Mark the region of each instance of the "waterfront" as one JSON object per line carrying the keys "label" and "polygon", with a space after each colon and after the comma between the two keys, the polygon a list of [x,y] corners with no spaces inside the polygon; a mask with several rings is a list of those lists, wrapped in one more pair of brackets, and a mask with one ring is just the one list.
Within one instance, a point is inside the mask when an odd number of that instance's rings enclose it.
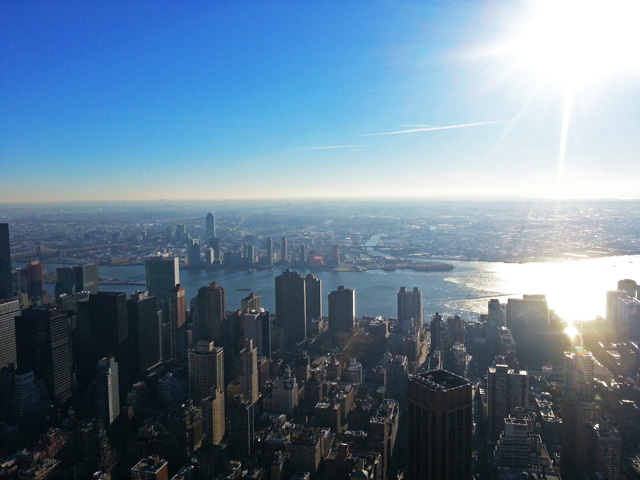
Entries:
{"label": "waterfront", "polygon": [[[636,255],[551,262],[515,263],[448,261],[456,268],[449,272],[419,272],[404,270],[389,272],[374,270],[363,272],[340,272],[330,271],[312,272],[322,280],[323,298],[323,314],[327,316],[327,293],[341,284],[356,290],[356,316],[396,316],[396,294],[401,285],[410,288],[417,286],[422,290],[425,318],[437,311],[447,315],[457,314],[468,320],[476,320],[479,313],[486,313],[489,298],[497,298],[504,302],[511,297],[520,297],[524,294],[546,294],[549,306],[567,321],[590,320],[605,313],[605,292],[616,288],[618,280],[625,278],[640,279],[640,256]],[[198,288],[215,280],[225,288],[227,310],[239,308],[241,299],[251,291],[261,294],[262,307],[275,312],[274,279],[282,269],[260,271],[202,271],[180,270],[180,278],[189,300],[197,295]],[[145,282],[145,268],[141,265],[115,267],[101,266],[99,272],[102,279],[115,279],[125,282]],[[142,287],[138,285],[103,285],[100,290],[131,292]],[[60,265],[47,264],[45,268],[52,269]],[[302,274],[308,272],[297,270]]]}

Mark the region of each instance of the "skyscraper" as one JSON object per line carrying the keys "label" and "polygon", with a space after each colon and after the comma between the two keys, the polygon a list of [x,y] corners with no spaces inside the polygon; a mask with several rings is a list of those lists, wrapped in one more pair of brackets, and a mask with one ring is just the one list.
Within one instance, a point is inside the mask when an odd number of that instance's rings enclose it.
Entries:
{"label": "skyscraper", "polygon": [[285,341],[288,346],[305,340],[306,336],[306,291],[304,278],[297,273],[287,270],[275,278],[276,314],[276,324],[284,329],[285,333]]}
{"label": "skyscraper", "polygon": [[9,227],[8,223],[0,223],[0,299],[6,298],[11,295],[13,290],[12,286],[11,273],[10,238],[9,233]]}
{"label": "skyscraper", "polygon": [[489,429],[492,434],[497,435],[504,429],[504,419],[510,415],[515,413],[515,408],[528,408],[529,388],[529,377],[527,371],[510,369],[507,365],[497,365],[493,367],[489,367],[487,374],[487,388]]}
{"label": "skyscraper", "polygon": [[213,341],[218,345],[223,345],[223,324],[226,312],[225,295],[225,289],[216,282],[210,284],[202,287],[198,291],[197,301],[198,309],[198,320],[195,326],[196,340]]}
{"label": "skyscraper", "polygon": [[433,353],[437,351],[441,351],[445,348],[446,342],[446,325],[440,314],[436,312],[432,317],[430,325],[431,333],[431,337],[430,352]]}
{"label": "skyscraper", "polygon": [[329,293],[328,297],[329,319],[329,328],[330,332],[335,333],[342,331],[347,331],[355,326],[355,291],[340,285],[337,289]]}
{"label": "skyscraper", "polygon": [[397,299],[398,321],[403,333],[409,330],[409,327],[414,326],[421,327],[424,321],[422,299],[422,293],[418,287],[414,287],[412,291],[407,291],[405,287],[401,287],[397,294]]}
{"label": "skyscraper", "polygon": [[20,313],[20,304],[19,300],[12,300],[4,301],[0,300],[0,369],[8,366],[12,364],[17,368],[16,336],[15,331],[15,319]]}
{"label": "skyscraper", "polygon": [[306,305],[306,319],[322,318],[322,297],[321,280],[309,272],[305,277]]}
{"label": "skyscraper", "polygon": [[591,396],[594,382],[596,361],[591,352],[585,350],[581,347],[576,347],[574,352],[565,352],[565,379],[563,392],[565,395],[572,394]]}
{"label": "skyscraper", "polygon": [[213,237],[209,239],[209,247],[213,248],[214,254],[214,259],[215,261],[219,261],[221,260],[221,256],[220,241],[218,237]]}
{"label": "skyscraper", "polygon": [[332,244],[332,259],[335,264],[340,265],[340,253],[339,246],[338,244],[334,244],[333,246]]}
{"label": "skyscraper", "polygon": [[21,315],[16,320],[16,342],[18,357],[18,365],[21,371],[33,370],[39,378],[43,379],[50,395],[56,405],[61,405],[72,397],[72,367],[73,363],[71,347],[71,321],[67,313],[55,307],[35,307],[23,310]]}
{"label": "skyscraper", "polygon": [[284,264],[288,263],[288,242],[286,236],[282,236],[281,251],[281,260]]}
{"label": "skyscraper", "polygon": [[255,262],[255,247],[250,243],[246,243],[245,246],[245,257],[246,265],[248,268],[252,268],[254,266]]}
{"label": "skyscraper", "polygon": [[186,302],[185,291],[182,285],[178,284],[171,290],[169,297],[169,317],[171,341],[170,340],[171,350],[171,358],[176,359],[181,357],[181,337],[183,333],[183,327],[186,321],[186,312],[187,306]]}
{"label": "skyscraper", "polygon": [[135,291],[127,301],[127,306],[131,370],[134,378],[140,376],[145,370],[159,362],[162,358],[161,326],[158,311],[157,300],[146,291]]}
{"label": "skyscraper", "polygon": [[164,305],[170,293],[180,281],[179,274],[179,262],[177,257],[159,257],[148,258],[145,263],[146,271],[146,285],[150,295],[155,296],[158,300],[159,305]]}
{"label": "skyscraper", "polygon": [[224,398],[224,353],[223,348],[214,346],[214,342],[198,341],[195,347],[188,351],[189,389],[189,395],[193,400],[195,405],[200,405],[203,398],[208,397],[211,393],[212,388],[216,390],[216,397],[220,397]]}
{"label": "skyscraper", "polygon": [[26,286],[29,299],[43,298],[44,294],[44,269],[42,263],[37,260],[33,260],[26,265]]}
{"label": "skyscraper", "polygon": [[99,283],[98,264],[85,264],[74,267],[75,277],[75,292],[82,292],[97,293],[99,289]]}
{"label": "skyscraper", "polygon": [[253,452],[254,422],[254,404],[243,397],[243,395],[236,395],[229,403],[227,415],[229,426],[228,438],[230,451],[234,458],[249,459]]}
{"label": "skyscraper", "polygon": [[205,224],[206,222],[206,238],[209,239],[213,237],[216,237],[216,230],[215,217],[211,214],[213,213],[208,213],[206,217]]}
{"label": "skyscraper", "polygon": [[122,292],[100,292],[92,295],[87,299],[78,302],[78,342],[79,356],[77,366],[79,381],[84,388],[90,382],[94,372],[92,368],[101,358],[114,355],[121,368],[119,376],[123,392],[128,390],[130,379],[128,370],[129,366],[128,327],[126,294]]}
{"label": "skyscraper", "polygon": [[638,287],[637,282],[631,279],[624,279],[618,281],[618,291],[623,291],[627,293],[630,297],[635,298],[637,297],[637,293]]}
{"label": "skyscraper", "polygon": [[208,443],[215,445],[219,445],[222,441],[226,430],[225,415],[225,408],[224,395],[220,394],[219,389],[213,388],[210,395],[202,399],[201,405],[202,411],[203,430]]}
{"label": "skyscraper", "polygon": [[201,260],[200,244],[198,239],[190,239],[188,247],[188,264],[189,268],[195,269],[200,268],[202,263]]}
{"label": "skyscraper", "polygon": [[98,417],[101,418],[105,426],[111,425],[120,413],[118,366],[113,357],[104,357],[98,361],[98,366],[96,372],[95,386],[96,402],[96,412]]}
{"label": "skyscraper", "polygon": [[467,480],[472,478],[472,435],[473,429],[472,406],[472,385],[468,380],[443,370],[434,370],[410,376],[409,380],[408,407],[409,441],[409,460],[408,473],[411,480],[443,480],[454,479]]}
{"label": "skyscraper", "polygon": [[267,251],[267,265],[272,265],[273,263],[273,241],[271,237],[268,237],[267,240],[266,253]]}
{"label": "skyscraper", "polygon": [[271,357],[270,325],[269,312],[263,310],[259,312],[243,313],[240,318],[243,337],[252,339],[253,344],[256,348],[258,357]]}
{"label": "skyscraper", "polygon": [[73,295],[75,287],[75,272],[74,267],[57,267],[56,270],[56,276],[57,278],[55,286],[55,296],[57,297],[63,294],[68,295]]}
{"label": "skyscraper", "polygon": [[244,348],[240,351],[241,363],[241,370],[239,378],[244,399],[253,405],[258,400],[259,396],[258,371],[257,362],[258,355],[252,339],[246,338],[244,344]]}

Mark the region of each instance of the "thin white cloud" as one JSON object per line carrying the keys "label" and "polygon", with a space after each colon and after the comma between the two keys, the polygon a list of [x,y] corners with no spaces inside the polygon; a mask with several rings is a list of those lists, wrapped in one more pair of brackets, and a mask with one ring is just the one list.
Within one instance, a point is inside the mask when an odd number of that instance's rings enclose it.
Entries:
{"label": "thin white cloud", "polygon": [[296,149],[294,150],[301,151],[317,150],[334,149],[350,149],[357,148],[366,147],[369,145],[337,145],[333,146],[321,146],[305,148]]}
{"label": "thin white cloud", "polygon": [[463,124],[444,126],[426,127],[428,126],[420,126],[420,128],[414,128],[406,130],[387,132],[367,134],[360,135],[362,136],[374,136],[391,135],[412,133],[442,130],[463,128],[503,123],[511,120],[500,120],[498,121],[493,121],[474,123]]}

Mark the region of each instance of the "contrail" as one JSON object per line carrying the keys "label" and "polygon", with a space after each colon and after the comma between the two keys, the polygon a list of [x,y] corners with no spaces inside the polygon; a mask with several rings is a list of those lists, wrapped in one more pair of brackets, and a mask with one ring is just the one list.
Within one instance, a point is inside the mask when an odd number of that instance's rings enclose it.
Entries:
{"label": "contrail", "polygon": [[373,136],[390,135],[411,133],[441,130],[462,128],[494,124],[503,123],[511,120],[500,120],[498,121],[492,121],[476,123],[463,124],[444,126],[428,127],[397,131],[380,133],[366,134],[360,136]]}
{"label": "contrail", "polygon": [[338,145],[334,146],[321,146],[305,148],[295,149],[296,150],[318,150],[331,149],[352,148],[366,147],[368,145]]}

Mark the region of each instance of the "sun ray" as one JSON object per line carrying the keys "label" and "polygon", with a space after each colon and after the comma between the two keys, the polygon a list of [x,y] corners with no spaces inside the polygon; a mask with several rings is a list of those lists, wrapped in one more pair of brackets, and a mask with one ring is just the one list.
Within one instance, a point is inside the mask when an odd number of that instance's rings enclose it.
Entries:
{"label": "sun ray", "polygon": [[569,127],[573,104],[574,93],[572,87],[566,87],[564,93],[564,100],[560,138],[558,157],[557,176],[557,182],[556,186],[557,190],[557,195],[563,196],[563,186],[565,159],[566,161],[567,142]]}

